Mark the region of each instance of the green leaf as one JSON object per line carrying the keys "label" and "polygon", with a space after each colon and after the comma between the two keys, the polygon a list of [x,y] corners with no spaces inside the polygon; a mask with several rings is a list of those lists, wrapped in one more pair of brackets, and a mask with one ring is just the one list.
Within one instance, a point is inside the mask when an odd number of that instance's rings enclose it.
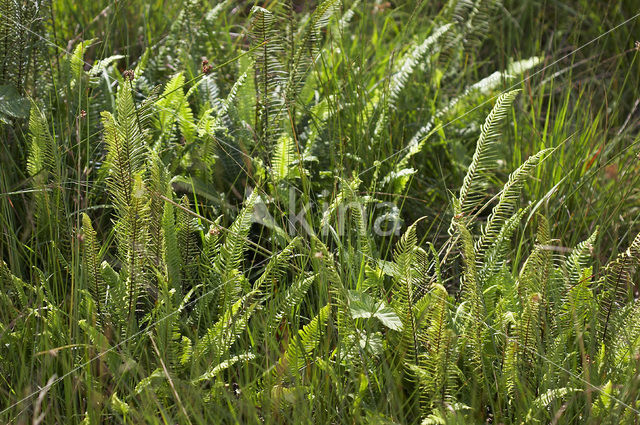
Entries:
{"label": "green leaf", "polygon": [[4,122],[8,122],[8,119],[13,118],[28,118],[30,106],[29,100],[21,96],[15,87],[8,85],[0,85],[0,121]]}
{"label": "green leaf", "polygon": [[377,302],[369,295],[365,293],[356,291],[349,291],[349,298],[350,302],[349,307],[353,318],[376,318],[385,326],[390,329],[398,331],[402,330],[402,322],[392,308],[388,306],[382,301]]}

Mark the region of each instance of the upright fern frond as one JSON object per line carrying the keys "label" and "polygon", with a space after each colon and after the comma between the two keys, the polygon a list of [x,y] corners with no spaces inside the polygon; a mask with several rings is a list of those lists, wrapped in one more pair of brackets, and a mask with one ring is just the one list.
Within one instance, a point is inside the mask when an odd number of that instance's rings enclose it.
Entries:
{"label": "upright fern frond", "polygon": [[[485,196],[483,191],[488,181],[488,177],[496,165],[496,145],[500,136],[499,127],[506,117],[508,110],[515,99],[519,90],[514,90],[503,94],[499,96],[492,110],[481,127],[481,133],[476,144],[476,149],[460,190],[456,215],[468,214],[477,208]],[[453,223],[450,230],[453,230]]]}
{"label": "upright fern frond", "polygon": [[483,345],[483,340],[482,335],[484,327],[484,303],[482,295],[482,289],[479,285],[476,267],[476,259],[472,236],[463,223],[457,223],[459,229],[461,250],[464,263],[464,272],[462,278],[462,298],[470,312],[470,316],[466,327],[465,336],[470,347],[471,361],[480,381],[484,378],[482,349]]}
{"label": "upright fern frond", "polygon": [[269,10],[256,6],[252,9],[251,32],[251,38],[254,49],[256,101],[256,126],[263,151],[269,152],[272,145],[277,139],[282,128],[281,123],[285,110],[285,96],[283,92],[287,79],[286,72],[280,58],[284,55],[284,44],[277,27],[277,22],[273,14]]}
{"label": "upright fern frond", "polygon": [[435,125],[456,108],[459,104],[475,96],[482,95],[487,95],[497,88],[504,81],[506,82],[515,78],[519,75],[540,64],[544,58],[536,57],[532,57],[524,60],[514,62],[509,65],[505,71],[497,71],[475,83],[466,87],[461,94],[448,101],[448,103],[440,107],[427,124],[420,128],[411,139],[406,148],[407,151],[402,158],[394,168],[396,172],[407,167],[409,159],[422,150],[429,136],[434,131]]}
{"label": "upright fern frond", "polygon": [[600,337],[603,342],[607,340],[608,332],[612,332],[611,325],[616,312],[619,311],[629,295],[629,289],[632,282],[632,274],[640,259],[640,234],[638,234],[633,241],[629,248],[624,252],[618,255],[616,259],[608,263],[600,280],[598,285],[601,290],[599,305],[599,316],[601,324],[600,333]]}
{"label": "upright fern frond", "polygon": [[144,131],[140,123],[139,114],[128,85],[120,85],[116,98],[118,116],[117,120],[108,112],[102,112],[105,143],[107,147],[107,166],[109,171],[107,185],[115,206],[115,219],[116,239],[118,243],[118,251],[127,279],[128,302],[127,303],[129,323],[135,318],[135,313],[143,308],[144,291],[151,289],[145,275],[146,263],[148,256],[147,250],[149,234],[149,203],[148,194],[143,182],[143,176],[146,171],[146,147]]}
{"label": "upright fern frond", "polygon": [[177,73],[167,84],[161,97],[157,102],[159,126],[163,134],[171,134],[174,124],[178,125],[181,134],[187,142],[193,142],[195,137],[195,129],[193,113],[183,89],[185,83],[185,79],[183,73]]}
{"label": "upright fern frond", "polygon": [[62,188],[63,172],[61,153],[57,144],[49,131],[49,127],[45,116],[36,105],[32,103],[29,122],[29,131],[31,139],[29,154],[27,161],[27,171],[32,178],[35,191],[35,215],[37,222],[37,232],[47,240],[52,240],[66,252],[68,245],[68,228]]}
{"label": "upright fern frond", "polygon": [[182,284],[181,293],[185,293],[195,285],[198,277],[197,274],[199,249],[198,244],[198,225],[197,220],[187,211],[191,211],[189,198],[185,195],[181,200],[181,208],[177,209],[176,217],[178,250],[180,251],[182,270]]}
{"label": "upright fern frond", "polygon": [[395,280],[393,288],[393,301],[392,305],[400,318],[403,326],[401,350],[400,351],[400,360],[404,360],[409,364],[417,365],[418,337],[418,333],[416,319],[414,315],[414,307],[416,300],[414,284],[414,270],[417,247],[416,223],[413,223],[405,232],[396,246],[394,254],[395,272]]}
{"label": "upright fern frond", "polygon": [[222,309],[227,309],[238,300],[242,289],[239,284],[243,276],[240,271],[252,221],[253,210],[257,199],[257,190],[254,190],[250,196],[246,201],[244,206],[227,232],[224,242],[220,249],[220,253],[217,257],[215,263],[215,269],[219,272],[223,282],[221,302]]}
{"label": "upright fern frond", "polygon": [[165,201],[162,197],[169,192],[169,184],[168,171],[158,156],[154,152],[151,157],[149,168],[149,194],[150,198],[149,207],[149,216],[150,256],[150,260],[153,265],[161,270],[163,267],[163,248],[164,244],[163,227],[163,217],[165,209]]}
{"label": "upright fern frond", "polygon": [[340,8],[341,4],[341,0],[324,0],[315,9],[310,17],[295,53],[295,57],[289,69],[288,81],[286,89],[286,97],[285,102],[287,107],[291,107],[296,99],[304,84],[306,75],[316,60],[319,53],[320,42],[321,38],[321,30],[328,25],[330,19]]}
{"label": "upright fern frond", "polygon": [[98,327],[104,324],[105,316],[104,307],[106,303],[106,286],[100,270],[100,259],[99,255],[100,247],[98,242],[96,233],[92,226],[91,221],[87,214],[83,213],[82,216],[83,254],[83,266],[87,280],[88,288],[96,307],[97,318],[96,322]]}
{"label": "upright fern frond", "polygon": [[296,158],[295,146],[291,137],[287,135],[281,135],[276,143],[271,162],[274,183],[277,183],[282,180],[286,179],[291,175],[298,175],[297,168],[293,163]]}
{"label": "upright fern frond", "polygon": [[502,3],[502,0],[460,0],[454,2],[453,18],[457,23],[457,37],[461,42],[463,52],[476,50],[489,32],[490,24],[493,20],[496,13]]}
{"label": "upright fern frond", "polygon": [[424,343],[427,350],[421,358],[421,367],[427,372],[421,381],[424,391],[422,399],[427,411],[441,405],[449,400],[454,389],[452,381],[454,376],[455,362],[454,354],[455,350],[455,335],[452,330],[448,328],[446,319],[448,294],[445,288],[440,284],[436,283],[432,287],[428,296],[431,301],[427,319],[429,324],[424,335]]}
{"label": "upright fern frond", "polygon": [[273,370],[276,374],[280,370],[286,368],[289,375],[295,379],[299,379],[301,369],[310,363],[309,355],[314,351],[320,342],[330,314],[330,305],[325,305],[313,319],[309,323],[302,327],[294,337],[290,339],[286,349],[279,362],[279,367]]}

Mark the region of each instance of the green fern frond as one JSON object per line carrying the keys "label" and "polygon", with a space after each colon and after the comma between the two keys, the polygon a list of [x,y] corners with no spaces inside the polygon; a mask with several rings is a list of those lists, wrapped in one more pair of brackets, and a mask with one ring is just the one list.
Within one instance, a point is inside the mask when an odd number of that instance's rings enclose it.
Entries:
{"label": "green fern frond", "polygon": [[598,227],[594,231],[586,240],[579,243],[572,251],[566,261],[567,268],[569,276],[569,280],[568,284],[571,286],[575,285],[579,283],[579,279],[582,274],[583,269],[589,267],[589,261],[592,256],[593,247],[598,234]]}
{"label": "green fern frond", "polygon": [[457,221],[457,225],[460,237],[460,244],[464,266],[464,271],[462,277],[462,299],[470,310],[469,319],[466,326],[465,335],[470,348],[470,359],[475,371],[478,375],[480,381],[484,380],[483,361],[483,332],[485,324],[485,310],[482,289],[479,285],[476,266],[476,257],[473,242],[473,237],[463,223]]}
{"label": "green fern frond", "polygon": [[402,322],[403,328],[401,346],[399,352],[400,360],[414,365],[418,364],[417,358],[418,346],[418,332],[416,318],[414,315],[414,307],[416,302],[414,270],[416,257],[417,246],[416,223],[413,223],[405,232],[397,244],[395,249],[394,256],[395,272],[393,289],[392,290],[393,298],[392,305],[400,318]]}
{"label": "green fern frond", "polygon": [[508,180],[502,190],[497,204],[493,209],[488,219],[486,224],[483,228],[482,235],[477,243],[476,248],[478,256],[482,258],[486,249],[493,245],[501,230],[505,222],[513,216],[519,199],[520,192],[530,174],[547,155],[552,149],[545,149],[530,157],[516,170],[510,175]]}
{"label": "green fern frond", "polygon": [[442,403],[450,401],[454,388],[452,384],[456,359],[455,354],[455,334],[447,325],[447,301],[448,295],[446,289],[440,284],[434,284],[427,298],[430,300],[427,320],[429,324],[424,334],[423,343],[427,349],[420,359],[421,366],[426,373],[420,381],[424,393],[421,398],[422,402],[426,409],[430,410],[434,407],[442,405]]}
{"label": "green fern frond", "polygon": [[152,152],[149,167],[149,185],[148,189],[150,198],[149,205],[149,221],[150,251],[150,259],[152,264],[159,269],[163,269],[164,265],[164,255],[163,249],[164,245],[163,224],[163,218],[165,211],[166,202],[162,197],[166,195],[170,199],[170,192],[168,171],[158,156]]}
{"label": "green fern frond", "polygon": [[488,95],[497,88],[505,81],[513,80],[517,76],[529,70],[542,63],[543,58],[539,57],[532,57],[524,60],[514,62],[509,65],[505,71],[497,71],[492,74],[473,84],[466,87],[461,94],[448,101],[449,102],[439,108],[429,122],[418,130],[411,139],[406,148],[407,152],[403,156],[394,169],[396,172],[409,166],[408,160],[423,149],[428,138],[436,128],[436,124],[454,110],[458,105],[467,100],[475,97],[479,95]]}
{"label": "green fern frond", "polygon": [[181,133],[187,142],[193,142],[195,138],[195,127],[193,113],[183,89],[185,82],[185,78],[183,73],[178,73],[167,83],[163,92],[160,98],[156,103],[158,110],[158,117],[160,129],[163,134],[170,134],[174,125],[177,123]]}
{"label": "green fern frond", "polygon": [[275,148],[271,160],[271,164],[274,184],[276,184],[282,180],[299,175],[297,166],[293,164],[297,157],[294,143],[292,138],[287,135],[281,135],[275,145]]}
{"label": "green fern frond", "polygon": [[455,211],[455,215],[468,214],[477,208],[485,196],[484,191],[488,181],[488,177],[495,168],[497,159],[496,154],[497,143],[500,136],[499,127],[506,117],[507,113],[519,90],[515,90],[503,94],[499,96],[492,110],[481,127],[481,133],[476,144],[476,149],[463,182],[458,199],[459,203],[459,210]]}
{"label": "green fern frond", "polygon": [[62,155],[58,144],[49,131],[49,125],[44,114],[36,105],[32,103],[29,119],[29,129],[30,139],[29,152],[27,160],[27,171],[33,180],[35,206],[36,230],[37,234],[47,240],[55,241],[64,258],[68,257],[70,249],[70,228],[66,212],[64,192],[62,188],[65,174]]}
{"label": "green fern frond", "polygon": [[287,268],[293,256],[294,249],[299,245],[302,240],[300,236],[297,236],[281,251],[271,258],[265,267],[263,272],[253,285],[254,291],[263,293],[268,296],[274,293],[279,289],[278,284],[286,273]]}
{"label": "green fern frond", "polygon": [[175,209],[172,203],[165,201],[163,210],[162,223],[163,261],[166,266],[167,279],[170,287],[181,293],[182,289],[182,257],[178,242],[177,229],[175,217]]}
{"label": "green fern frond", "polygon": [[239,269],[241,265],[242,259],[247,243],[249,232],[252,222],[253,211],[258,197],[258,191],[254,190],[250,196],[245,202],[244,206],[226,233],[225,240],[221,248],[220,254],[217,259],[217,265],[222,274],[226,275],[235,269]]}
{"label": "green fern frond", "polygon": [[182,273],[182,288],[181,292],[185,293],[194,286],[197,279],[197,273],[199,249],[198,244],[198,221],[188,212],[191,211],[189,198],[186,195],[181,198],[181,208],[177,208],[176,216],[177,236],[178,248],[181,257]]}
{"label": "green fern frond", "polygon": [[273,298],[267,305],[268,315],[266,319],[264,328],[266,337],[271,336],[287,313],[298,307],[311,286],[318,277],[317,275],[312,275],[308,276],[303,276],[295,280],[293,284],[284,291],[282,291]]}
{"label": "green fern frond", "polygon": [[417,65],[424,60],[428,55],[432,55],[438,51],[439,47],[437,43],[442,36],[451,28],[452,24],[446,24],[437,28],[421,43],[411,47],[402,59],[396,73],[393,75],[389,84],[390,102],[390,107],[394,107],[399,96],[404,88]]}
{"label": "green fern frond", "polygon": [[253,354],[248,352],[243,354],[237,355],[232,357],[227,360],[223,361],[211,368],[206,372],[197,378],[191,381],[193,383],[199,383],[205,381],[209,381],[213,379],[217,376],[223,371],[228,369],[238,362],[246,362],[254,359],[257,357]]}
{"label": "green fern frond", "polygon": [[219,362],[224,359],[232,345],[236,340],[245,330],[249,320],[258,305],[254,302],[251,302],[253,294],[249,293],[234,303],[214,325],[207,330],[205,335],[199,339],[194,348],[193,355],[194,360],[197,360],[211,352],[215,362]]}
{"label": "green fern frond", "polygon": [[281,93],[286,84],[287,78],[286,71],[281,59],[286,49],[274,15],[268,10],[254,5],[251,12],[251,31],[252,47],[254,47],[255,85],[257,98],[256,113],[256,127],[263,150],[268,153],[272,145],[277,139],[282,128],[281,123],[285,110],[285,98]]}
{"label": "green fern frond", "polygon": [[278,362],[279,366],[274,371],[275,374],[280,369],[287,368],[290,377],[299,377],[300,370],[309,363],[309,355],[316,349],[322,338],[331,310],[331,305],[325,305],[311,321],[300,329],[295,337],[291,338],[284,353]]}
{"label": "green fern frond", "polygon": [[98,242],[96,233],[87,214],[82,213],[82,226],[83,246],[84,250],[83,255],[83,267],[85,271],[89,291],[95,304],[98,318],[97,323],[99,327],[103,324],[105,317],[104,307],[106,303],[106,286],[100,271],[100,259],[99,255],[100,247]]}
{"label": "green fern frond", "polygon": [[603,342],[607,341],[608,334],[613,332],[612,327],[613,319],[617,312],[629,297],[629,289],[632,282],[632,273],[636,266],[640,260],[640,234],[638,234],[633,241],[629,248],[624,252],[618,255],[616,259],[608,263],[598,284],[601,291],[599,303],[599,317],[601,325],[599,336]]}
{"label": "green fern frond", "polygon": [[483,260],[478,259],[478,274],[481,282],[486,282],[489,278],[500,270],[507,260],[507,256],[511,243],[512,236],[522,221],[525,214],[529,211],[529,207],[519,210],[508,219],[504,223],[494,240],[492,245],[483,253]]}
{"label": "green fern frond", "polygon": [[340,10],[341,0],[323,0],[315,9],[311,15],[304,31],[298,43],[299,45],[296,50],[295,56],[289,69],[288,81],[286,89],[286,106],[290,107],[300,92],[304,84],[306,75],[317,59],[319,52],[321,36],[321,30],[328,25],[329,20]]}

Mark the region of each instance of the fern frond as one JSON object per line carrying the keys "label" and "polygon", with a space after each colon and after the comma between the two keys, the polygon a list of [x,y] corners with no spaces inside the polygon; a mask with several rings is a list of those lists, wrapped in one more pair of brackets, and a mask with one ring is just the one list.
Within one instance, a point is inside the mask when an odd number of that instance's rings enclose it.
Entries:
{"label": "fern frond", "polygon": [[83,212],[82,217],[82,224],[83,246],[84,250],[83,255],[83,265],[86,275],[89,291],[92,297],[96,307],[97,317],[97,324],[100,328],[104,323],[104,307],[106,303],[106,286],[100,271],[100,259],[99,255],[100,247],[98,242],[96,233],[87,214]]}
{"label": "fern frond", "polygon": [[547,155],[552,149],[545,149],[530,157],[516,170],[510,175],[508,180],[501,192],[497,205],[493,208],[492,212],[483,228],[482,234],[476,246],[476,250],[479,257],[483,257],[486,249],[494,243],[506,221],[513,216],[519,198],[520,192],[530,174]]}
{"label": "fern frond", "polygon": [[197,278],[197,271],[199,250],[198,243],[198,221],[187,211],[191,211],[189,198],[186,195],[181,198],[181,208],[178,209],[176,215],[177,235],[178,249],[181,255],[182,275],[182,293],[185,293],[194,286]]}
{"label": "fern frond", "polygon": [[226,233],[225,240],[221,248],[220,254],[217,259],[217,265],[222,274],[226,275],[235,269],[240,267],[247,242],[249,232],[252,222],[253,209],[254,209],[258,195],[257,190],[254,190],[250,196],[246,201],[244,206],[237,216],[233,223]]}
{"label": "fern frond", "polygon": [[[496,165],[496,148],[497,142],[500,136],[499,127],[506,117],[508,111],[516,96],[519,91],[515,90],[503,94],[499,96],[492,110],[481,127],[481,133],[476,144],[476,149],[470,165],[463,181],[458,200],[458,210],[454,212],[457,215],[468,214],[477,208],[485,196],[483,190],[486,186],[488,181],[488,177]],[[451,231],[455,225],[452,223]]]}
{"label": "fern frond", "polygon": [[340,10],[341,0],[324,0],[314,10],[299,41],[299,45],[296,50],[295,57],[289,69],[285,103],[287,107],[291,107],[296,98],[300,92],[305,81],[305,77],[311,67],[315,62],[319,53],[321,30],[328,25],[329,20],[336,12]]}
{"label": "fern frond", "polygon": [[452,24],[445,24],[435,29],[430,36],[425,39],[422,43],[411,47],[402,59],[401,64],[395,74],[393,75],[389,84],[390,100],[390,105],[393,109],[400,94],[405,87],[416,66],[428,56],[437,52],[439,47],[437,43],[442,36],[451,28]]}
{"label": "fern frond", "polygon": [[477,82],[465,88],[461,94],[448,101],[444,106],[441,106],[429,122],[418,130],[407,145],[405,153],[393,170],[396,171],[407,168],[409,159],[422,150],[429,136],[438,122],[449,113],[455,110],[456,106],[468,99],[478,95],[487,95],[497,88],[504,81],[508,81],[538,65],[544,60],[537,56],[514,62],[508,66],[506,71],[501,72],[497,71]]}
{"label": "fern frond", "polygon": [[455,333],[447,327],[447,301],[448,295],[446,289],[440,284],[434,284],[428,296],[430,303],[430,310],[428,314],[428,327],[425,332],[423,342],[426,347],[426,351],[421,357],[421,366],[427,374],[420,380],[424,391],[422,401],[426,409],[430,409],[443,403],[449,401],[454,388],[451,381],[454,376],[455,360]]}
{"label": "fern frond", "polygon": [[274,369],[274,373],[286,368],[290,376],[297,378],[302,368],[309,363],[309,356],[316,348],[320,342],[330,314],[331,309],[331,305],[325,305],[311,321],[300,329],[296,336],[290,339],[286,349],[279,361],[276,369]]}
{"label": "fern frond", "polygon": [[416,223],[413,223],[405,232],[396,246],[394,254],[395,271],[393,291],[393,300],[392,304],[402,322],[403,327],[401,347],[399,353],[400,357],[400,361],[404,361],[410,364],[417,365],[418,337],[418,333],[416,319],[414,315],[414,306],[417,300],[415,294],[414,268],[416,256],[417,246]]}
{"label": "fern frond", "polygon": [[[182,257],[178,242],[177,229],[175,218],[175,209],[172,203],[165,201],[164,205],[161,226],[162,224],[163,259],[166,266],[166,272],[169,286],[174,289],[181,294],[182,286]],[[168,197],[171,193],[167,193]]]}
{"label": "fern frond", "polygon": [[174,125],[178,124],[181,134],[187,142],[193,142],[195,138],[195,129],[193,113],[183,89],[185,82],[185,76],[181,73],[177,73],[166,85],[162,95],[156,103],[158,110],[158,117],[160,128],[163,134],[170,134]]}
{"label": "fern frond", "polygon": [[209,353],[213,354],[214,362],[219,362],[223,360],[227,354],[233,343],[245,330],[249,320],[256,308],[256,303],[252,302],[253,294],[249,293],[235,302],[214,325],[207,330],[205,335],[196,343],[193,353],[194,360],[198,360]]}
{"label": "fern frond", "polygon": [[284,316],[298,306],[315,280],[319,277],[313,274],[309,276],[303,276],[295,280],[293,284],[284,291],[282,291],[272,299],[267,307],[269,314],[265,321],[264,329],[267,337],[272,335],[272,334],[280,324]]}
{"label": "fern frond", "polygon": [[252,47],[256,47],[254,51],[256,100],[256,127],[262,148],[266,152],[270,152],[270,148],[277,139],[282,128],[281,121],[284,117],[285,105],[285,98],[284,89],[287,79],[286,71],[280,58],[285,50],[284,42],[278,30],[275,17],[270,11],[261,7],[253,6],[251,13],[251,31]]}
{"label": "fern frond", "polygon": [[476,257],[473,242],[473,237],[463,223],[456,222],[459,231],[462,256],[464,263],[464,272],[462,278],[462,299],[470,310],[469,320],[466,326],[465,335],[471,350],[471,356],[470,360],[472,364],[480,382],[484,379],[483,362],[483,339],[482,335],[485,323],[484,302],[482,294],[482,289],[479,285],[476,266]]}
{"label": "fern frond", "polygon": [[629,296],[629,288],[632,283],[632,273],[640,259],[640,234],[638,234],[633,241],[629,248],[624,252],[618,255],[616,259],[608,263],[598,284],[601,291],[599,303],[599,317],[601,325],[599,336],[604,343],[607,339],[608,333],[612,333],[611,324],[616,313],[622,306]]}
{"label": "fern frond", "polygon": [[297,165],[296,167],[293,163],[297,158],[295,147],[293,140],[289,135],[283,135],[279,137],[274,149],[271,161],[271,165],[274,183],[275,184],[292,176],[299,175]]}

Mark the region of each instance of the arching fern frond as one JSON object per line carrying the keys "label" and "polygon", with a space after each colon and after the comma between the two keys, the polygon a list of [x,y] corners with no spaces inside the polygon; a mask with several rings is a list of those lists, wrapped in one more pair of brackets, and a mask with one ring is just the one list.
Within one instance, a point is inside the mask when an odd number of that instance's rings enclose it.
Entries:
{"label": "arching fern frond", "polygon": [[501,230],[505,222],[514,214],[519,198],[521,190],[530,174],[547,155],[552,149],[545,149],[530,157],[517,169],[510,175],[508,180],[501,192],[497,205],[493,208],[492,212],[483,228],[482,235],[477,243],[476,247],[477,255],[482,258],[487,248],[493,245]]}
{"label": "arching fern frond", "polygon": [[446,24],[435,29],[430,36],[425,39],[422,43],[411,47],[402,59],[396,73],[392,76],[389,84],[390,100],[390,106],[393,108],[400,94],[405,87],[417,65],[426,58],[429,54],[433,54],[438,51],[439,46],[437,43],[443,34],[444,34],[451,28],[452,24]]}
{"label": "arching fern frond", "polygon": [[[495,168],[497,157],[496,148],[497,142],[500,136],[499,127],[503,122],[511,105],[519,91],[515,90],[503,94],[499,96],[492,110],[481,127],[481,133],[476,144],[476,149],[463,182],[460,192],[455,213],[456,216],[464,214],[468,214],[478,207],[485,195],[483,190],[486,186],[488,181],[488,177]],[[453,230],[453,223],[450,229]]]}

